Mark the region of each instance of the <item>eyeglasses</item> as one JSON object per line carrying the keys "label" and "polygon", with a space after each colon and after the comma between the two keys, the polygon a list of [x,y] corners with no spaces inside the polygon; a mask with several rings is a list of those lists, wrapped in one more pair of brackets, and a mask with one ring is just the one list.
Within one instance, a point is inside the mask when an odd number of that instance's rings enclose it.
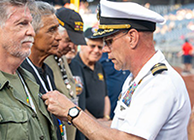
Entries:
{"label": "eyeglasses", "polygon": [[91,49],[93,49],[97,46],[99,50],[102,50],[103,48],[103,46],[97,45],[87,45],[90,46]]}
{"label": "eyeglasses", "polygon": [[120,36],[116,38],[114,38],[118,35],[114,35],[114,36],[107,39],[102,38],[104,39],[103,40],[104,46],[108,46],[112,45],[113,41],[117,40],[117,39],[121,38],[127,34],[128,33],[128,29],[127,31],[122,32],[125,33]]}

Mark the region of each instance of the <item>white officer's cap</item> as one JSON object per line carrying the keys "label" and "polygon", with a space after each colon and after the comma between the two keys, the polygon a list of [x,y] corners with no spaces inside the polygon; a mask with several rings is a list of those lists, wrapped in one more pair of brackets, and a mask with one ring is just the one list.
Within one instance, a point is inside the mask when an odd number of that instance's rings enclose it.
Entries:
{"label": "white officer's cap", "polygon": [[97,15],[100,21],[99,29],[97,33],[93,35],[97,37],[102,37],[110,35],[120,30],[133,28],[139,31],[149,31],[154,32],[156,27],[156,23],[160,23],[164,22],[164,18],[160,15],[159,14],[144,7],[136,3],[130,2],[114,2],[105,0],[101,0],[100,2],[98,15]]}

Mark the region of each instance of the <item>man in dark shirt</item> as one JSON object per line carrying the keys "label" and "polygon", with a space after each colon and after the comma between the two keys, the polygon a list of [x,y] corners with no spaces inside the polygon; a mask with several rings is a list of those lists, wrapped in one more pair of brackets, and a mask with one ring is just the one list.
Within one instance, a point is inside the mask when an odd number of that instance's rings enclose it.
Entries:
{"label": "man in dark shirt", "polygon": [[101,64],[97,61],[101,58],[102,54],[103,43],[102,38],[93,38],[93,31],[95,31],[95,28],[88,28],[84,33],[84,34],[87,39],[87,46],[81,46],[81,50],[72,61],[70,65],[71,70],[77,69],[77,66],[73,63],[75,63],[79,62],[79,66],[82,69],[85,88],[85,91],[88,96],[86,99],[86,107],[87,111],[97,118],[110,119],[109,117],[110,109],[110,102],[109,98],[107,94],[107,91],[105,79],[105,74]]}

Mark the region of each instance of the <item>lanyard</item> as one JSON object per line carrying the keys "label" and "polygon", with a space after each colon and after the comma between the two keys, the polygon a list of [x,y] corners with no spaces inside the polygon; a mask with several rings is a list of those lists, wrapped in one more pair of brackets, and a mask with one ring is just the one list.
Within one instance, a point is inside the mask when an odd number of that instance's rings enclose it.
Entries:
{"label": "lanyard", "polygon": [[[46,87],[45,83],[42,79],[39,73],[35,67],[32,63],[28,58],[27,59],[26,57],[27,61],[33,69],[40,81],[46,93],[47,91],[48,93],[48,89]],[[49,85],[50,91],[54,91],[53,90],[50,79],[48,75],[46,75],[47,81]],[[58,119],[60,129],[61,135],[62,136],[64,136],[64,130],[62,128],[62,122]]]}
{"label": "lanyard", "polygon": [[27,95],[27,100],[26,98],[27,102],[28,103],[29,103],[34,111],[35,113],[36,111],[36,109],[31,96],[29,91],[23,79],[18,70],[16,71],[24,87],[24,89]]}
{"label": "lanyard", "polygon": [[56,57],[58,56],[54,56],[54,58],[58,65],[60,69],[62,76],[64,82],[66,86],[69,91],[69,96],[70,94],[71,98],[75,98],[73,96],[74,93],[72,89],[70,88],[72,88],[68,79],[66,71],[64,64],[65,63],[63,59],[61,58]]}
{"label": "lanyard", "polygon": [[[26,59],[27,61],[33,69],[41,83],[46,93],[47,91],[48,93],[48,90],[46,86],[44,81],[42,79],[39,73],[35,67],[32,63],[27,57]],[[53,91],[52,85],[51,84],[50,79],[48,75],[46,75],[47,81],[49,85],[50,91]]]}

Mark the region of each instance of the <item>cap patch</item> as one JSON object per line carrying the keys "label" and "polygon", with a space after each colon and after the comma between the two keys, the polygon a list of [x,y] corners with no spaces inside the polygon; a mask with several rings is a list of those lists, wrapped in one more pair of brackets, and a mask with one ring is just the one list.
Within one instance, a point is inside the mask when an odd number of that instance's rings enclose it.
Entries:
{"label": "cap patch", "polygon": [[64,26],[66,24],[58,18],[57,19],[60,25]]}
{"label": "cap patch", "polygon": [[93,32],[91,33],[96,33],[98,30],[98,28],[93,27],[91,31]]}
{"label": "cap patch", "polygon": [[93,34],[93,36],[102,35],[106,33],[114,31],[114,29],[109,29],[107,30],[99,31]]}
{"label": "cap patch", "polygon": [[83,31],[83,22],[73,22],[75,23],[75,27],[74,30],[79,31]]}
{"label": "cap patch", "polygon": [[158,63],[154,65],[151,69],[152,74],[154,75],[162,73],[163,71],[167,71],[168,70],[165,64],[163,63]]}

